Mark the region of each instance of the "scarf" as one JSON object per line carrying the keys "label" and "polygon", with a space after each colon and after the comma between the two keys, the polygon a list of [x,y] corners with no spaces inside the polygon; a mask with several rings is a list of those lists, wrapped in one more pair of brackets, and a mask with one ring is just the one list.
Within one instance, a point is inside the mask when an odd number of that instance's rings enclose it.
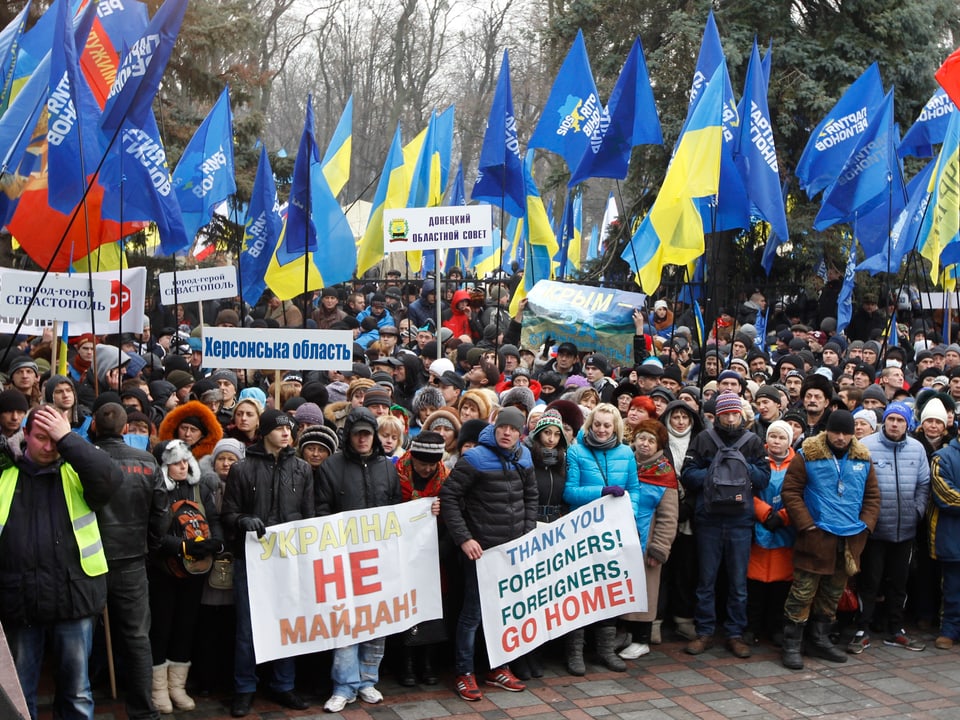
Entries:
{"label": "scarf", "polygon": [[612,449],[620,444],[620,442],[614,433],[608,441],[600,441],[595,435],[592,428],[587,430],[584,436],[584,444],[591,449],[604,451]]}
{"label": "scarf", "polygon": [[677,474],[681,472],[686,452],[688,448],[692,434],[693,425],[691,424],[684,432],[680,433],[673,429],[668,422],[667,426],[669,438],[668,443],[674,463]]}

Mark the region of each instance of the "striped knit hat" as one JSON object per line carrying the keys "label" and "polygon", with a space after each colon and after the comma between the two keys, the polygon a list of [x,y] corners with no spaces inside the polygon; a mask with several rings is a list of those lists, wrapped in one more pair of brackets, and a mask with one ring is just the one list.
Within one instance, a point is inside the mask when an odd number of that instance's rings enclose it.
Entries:
{"label": "striped knit hat", "polygon": [[740,398],[737,394],[730,392],[725,392],[716,397],[716,407],[715,414],[734,413],[742,413],[743,407]]}
{"label": "striped knit hat", "polygon": [[445,442],[442,436],[438,433],[430,431],[425,431],[420,433],[412,439],[410,447],[410,453],[413,458],[425,462],[438,462],[442,460],[445,449]]}

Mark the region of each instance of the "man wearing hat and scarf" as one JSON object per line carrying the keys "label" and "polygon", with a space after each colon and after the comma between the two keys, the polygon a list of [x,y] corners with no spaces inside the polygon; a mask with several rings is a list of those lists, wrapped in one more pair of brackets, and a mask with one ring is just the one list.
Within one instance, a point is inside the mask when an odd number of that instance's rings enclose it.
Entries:
{"label": "man wearing hat and scarf", "polygon": [[[316,515],[320,517],[351,510],[374,508],[395,504],[401,501],[400,483],[395,466],[384,454],[377,432],[377,420],[368,408],[355,406],[345,418],[341,448],[321,465],[316,485]],[[379,677],[379,667],[384,653],[385,639],[381,637],[334,650],[332,670],[333,693],[324,706],[326,712],[339,712],[358,698],[369,704],[381,703],[384,697],[376,687]]]}
{"label": "man wearing hat and scarf", "polygon": [[862,444],[870,452],[880,491],[880,514],[876,525],[866,542],[861,558],[861,569],[857,583],[860,608],[857,631],[847,650],[857,655],[870,646],[869,628],[874,618],[874,611],[882,583],[888,634],[882,639],[885,645],[919,651],[925,648],[923,644],[907,635],[903,627],[903,612],[907,597],[907,583],[918,525],[925,514],[930,491],[930,469],[923,445],[908,434],[913,418],[912,409],[903,403],[893,402],[885,409],[882,429],[862,439]]}
{"label": "man wearing hat and scarf", "polygon": [[[535,527],[538,509],[538,490],[530,452],[520,441],[525,422],[524,414],[514,407],[501,409],[494,425],[485,427],[480,433],[478,445],[466,451],[457,463],[440,492],[441,515],[454,543],[460,547],[466,558],[464,570],[464,599],[457,626],[455,644],[456,689],[461,698],[471,702],[483,699],[474,672],[475,636],[481,622],[480,598],[475,563],[483,555],[483,550],[519,537]],[[517,692],[524,690],[524,686],[506,665],[490,670],[486,676],[486,684]]]}
{"label": "man wearing hat and scarf", "polygon": [[[226,531],[235,535],[234,591],[237,620],[234,680],[235,692],[230,712],[233,717],[242,717],[249,714],[257,684],[256,663],[253,644],[245,559],[245,535],[251,531],[262,537],[267,526],[314,517],[315,513],[313,473],[308,465],[296,456],[292,443],[295,421],[288,414],[269,408],[260,415],[259,426],[260,440],[247,448],[245,457],[230,468],[222,506],[221,519]],[[272,697],[281,706],[297,710],[307,709],[308,705],[295,691],[295,665],[292,657],[274,661],[269,685]]]}
{"label": "man wearing hat and scarf", "polygon": [[831,413],[824,432],[805,440],[787,470],[781,494],[784,505],[797,532],[794,548],[794,577],[784,609],[785,621],[782,662],[788,669],[803,669],[801,648],[808,619],[810,628],[806,650],[810,655],[838,663],[846,662],[847,657],[843,650],[834,646],[829,637],[830,628],[835,619],[838,604],[849,577],[858,571],[861,553],[879,518],[881,502],[877,478],[869,452],[854,436],[854,421],[850,411],[839,409]]}
{"label": "man wearing hat and scarf", "polygon": [[722,445],[729,447],[737,444],[746,433],[750,437],[739,448],[748,465],[743,470],[754,493],[764,490],[770,482],[770,468],[763,442],[744,426],[743,404],[738,394],[724,391],[716,397],[715,428],[699,433],[690,443],[683,463],[682,482],[684,490],[696,496],[695,517],[699,572],[695,618],[696,637],[684,648],[688,654],[697,655],[712,647],[716,623],[716,603],[715,588],[721,563],[725,565],[728,578],[726,633],[728,650],[737,657],[745,658],[751,655],[750,647],[742,639],[747,627],[747,573],[753,534],[753,501],[747,496],[742,508],[707,510],[703,492],[713,459]]}
{"label": "man wearing hat and scarf", "polygon": [[613,394],[618,385],[606,375],[611,371],[610,364],[606,356],[600,353],[594,353],[587,356],[583,362],[584,374],[591,385],[597,392],[601,403],[610,403],[613,398]]}

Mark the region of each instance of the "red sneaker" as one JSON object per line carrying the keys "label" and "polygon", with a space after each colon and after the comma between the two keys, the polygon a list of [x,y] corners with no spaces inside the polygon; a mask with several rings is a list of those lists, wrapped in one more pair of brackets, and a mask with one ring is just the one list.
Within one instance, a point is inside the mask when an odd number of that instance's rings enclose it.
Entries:
{"label": "red sneaker", "polygon": [[481,700],[483,696],[477,684],[475,675],[470,673],[457,676],[456,689],[459,696],[464,700],[469,702],[473,702]]}
{"label": "red sneaker", "polygon": [[486,677],[486,684],[492,686],[496,686],[511,692],[520,692],[526,690],[526,685],[517,678],[510,670],[508,666],[504,666],[491,670]]}

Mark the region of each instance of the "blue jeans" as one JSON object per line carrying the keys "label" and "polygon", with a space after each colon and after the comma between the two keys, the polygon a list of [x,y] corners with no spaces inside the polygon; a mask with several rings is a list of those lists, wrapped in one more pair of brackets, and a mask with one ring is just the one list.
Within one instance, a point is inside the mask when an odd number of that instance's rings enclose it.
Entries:
{"label": "blue jeans", "polygon": [[728,583],[725,629],[727,637],[741,637],[747,626],[747,574],[752,538],[752,527],[731,525],[720,523],[700,523],[696,528],[699,574],[697,589],[697,599],[694,618],[697,635],[712,636],[716,630],[716,595],[715,588],[721,563],[725,565]]}
{"label": "blue jeans", "polygon": [[351,699],[356,697],[360,689],[375,686],[379,680],[379,667],[384,654],[385,638],[377,638],[350,646],[334,650],[331,677],[333,684],[333,694]]}
{"label": "blue jeans", "polygon": [[482,618],[478,584],[475,561],[465,559],[463,568],[464,572],[464,592],[462,608],[457,623],[455,642],[455,670],[458,675],[474,673],[474,658],[476,634],[477,630],[481,624]]}
{"label": "blue jeans", "polygon": [[45,641],[50,640],[55,658],[55,680],[56,688],[54,706],[55,715],[62,720],[92,720],[94,716],[94,702],[89,680],[88,662],[92,646],[94,620],[93,616],[76,620],[26,626],[9,625],[4,627],[31,717],[35,720],[37,716],[37,692],[43,662]]}
{"label": "blue jeans", "polygon": [[[256,662],[253,642],[245,562],[238,558],[234,563],[234,592],[236,616],[234,687],[236,693],[252,693],[256,691],[257,685]],[[295,689],[295,662],[293,657],[272,661],[272,677],[268,687],[277,692],[285,692]]]}

